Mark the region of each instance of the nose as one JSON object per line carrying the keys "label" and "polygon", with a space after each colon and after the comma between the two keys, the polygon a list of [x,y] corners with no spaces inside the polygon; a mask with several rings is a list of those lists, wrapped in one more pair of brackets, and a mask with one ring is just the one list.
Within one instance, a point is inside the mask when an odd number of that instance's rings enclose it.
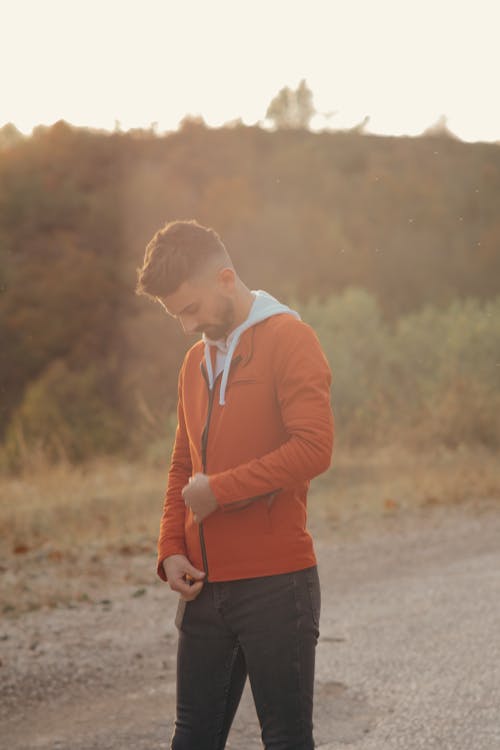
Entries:
{"label": "nose", "polygon": [[186,335],[189,335],[195,333],[197,329],[197,321],[192,319],[181,319],[181,322],[183,330]]}

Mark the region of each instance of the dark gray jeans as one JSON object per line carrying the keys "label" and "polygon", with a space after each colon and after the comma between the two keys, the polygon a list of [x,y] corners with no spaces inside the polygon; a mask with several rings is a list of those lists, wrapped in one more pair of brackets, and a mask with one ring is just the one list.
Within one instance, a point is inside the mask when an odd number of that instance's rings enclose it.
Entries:
{"label": "dark gray jeans", "polygon": [[266,750],[311,750],[314,746],[312,723],[315,651],[318,638],[321,600],[318,572],[316,566],[290,573],[224,582],[206,582],[196,600],[188,602],[179,600],[176,622],[179,632],[177,659],[177,715],[171,745],[171,750],[223,750],[248,675]]}

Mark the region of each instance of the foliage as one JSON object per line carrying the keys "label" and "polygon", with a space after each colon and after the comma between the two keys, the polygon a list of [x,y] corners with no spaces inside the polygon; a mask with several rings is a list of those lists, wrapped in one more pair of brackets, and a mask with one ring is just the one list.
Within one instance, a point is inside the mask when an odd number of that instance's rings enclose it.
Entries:
{"label": "foliage", "polygon": [[302,315],[317,331],[330,363],[333,374],[332,397],[338,432],[346,442],[356,444],[360,442],[373,443],[409,437],[417,445],[436,441],[455,448],[463,443],[479,443],[494,448],[500,446],[500,329],[500,296],[484,304],[475,299],[457,300],[443,310],[429,305],[390,324],[384,322],[375,298],[362,289],[348,288],[340,295],[330,297],[323,304],[314,299],[301,308]]}
{"label": "foliage", "polygon": [[[383,438],[402,428],[451,443],[464,439],[496,445],[499,437],[493,414],[497,411],[500,252],[500,150],[497,144],[465,144],[441,132],[421,138],[387,138],[348,133],[310,133],[299,123],[273,132],[240,124],[214,130],[188,117],[180,130],[159,138],[153,130],[108,134],[73,128],[63,122],[36,130],[28,139],[4,128],[0,162],[0,433],[11,456],[19,456],[19,442],[47,445],[53,456],[60,450],[44,438],[55,418],[42,412],[42,394],[54,382],[61,394],[65,377],[76,402],[89,398],[90,414],[100,414],[104,432],[89,427],[81,449],[67,440],[68,454],[76,456],[126,445],[131,452],[162,441],[175,405],[178,367],[190,343],[157,305],[134,294],[137,267],[141,265],[144,246],[165,220],[194,217],[219,231],[248,287],[265,289],[285,301],[296,300],[321,333],[333,365],[335,405],[342,435],[354,441]],[[308,112],[307,87],[302,83],[303,111]],[[68,426],[55,434],[74,435]]]}
{"label": "foliage", "polygon": [[282,88],[270,103],[266,113],[266,118],[272,121],[277,129],[294,128],[307,129],[311,119],[315,113],[315,109],[313,103],[313,95],[304,78],[299,84],[295,91],[287,87]]}
{"label": "foliage", "polygon": [[122,447],[124,442],[123,426],[118,413],[106,400],[106,389],[103,375],[94,365],[81,372],[71,372],[62,360],[54,360],[43,374],[27,388],[23,401],[13,416],[6,434],[3,459],[9,468],[17,468],[28,465],[32,459],[36,460],[41,455],[52,460],[78,461],[99,453],[113,452]]}
{"label": "foliage", "polygon": [[23,134],[16,128],[14,124],[10,123],[6,123],[5,125],[0,128],[0,150],[5,148],[9,148],[16,144],[24,138]]}

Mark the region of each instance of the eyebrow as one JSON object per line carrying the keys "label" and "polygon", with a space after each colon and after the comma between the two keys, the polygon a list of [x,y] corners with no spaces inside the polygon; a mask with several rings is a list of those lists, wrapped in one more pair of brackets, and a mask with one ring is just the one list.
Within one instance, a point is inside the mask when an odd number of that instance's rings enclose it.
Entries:
{"label": "eyebrow", "polygon": [[172,312],[165,303],[162,298],[158,298],[164,308],[168,314],[172,317],[176,319],[181,315],[189,311],[189,308],[196,305],[200,303],[195,300],[184,307],[183,309],[176,313]]}

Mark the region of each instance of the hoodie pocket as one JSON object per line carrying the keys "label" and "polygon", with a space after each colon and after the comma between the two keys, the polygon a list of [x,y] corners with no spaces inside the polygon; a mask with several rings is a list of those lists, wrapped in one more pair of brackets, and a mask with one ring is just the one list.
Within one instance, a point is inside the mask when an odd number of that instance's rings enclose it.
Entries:
{"label": "hoodie pocket", "polygon": [[244,385],[262,385],[266,382],[263,379],[249,376],[245,377],[240,376],[233,379],[229,381],[229,386]]}

